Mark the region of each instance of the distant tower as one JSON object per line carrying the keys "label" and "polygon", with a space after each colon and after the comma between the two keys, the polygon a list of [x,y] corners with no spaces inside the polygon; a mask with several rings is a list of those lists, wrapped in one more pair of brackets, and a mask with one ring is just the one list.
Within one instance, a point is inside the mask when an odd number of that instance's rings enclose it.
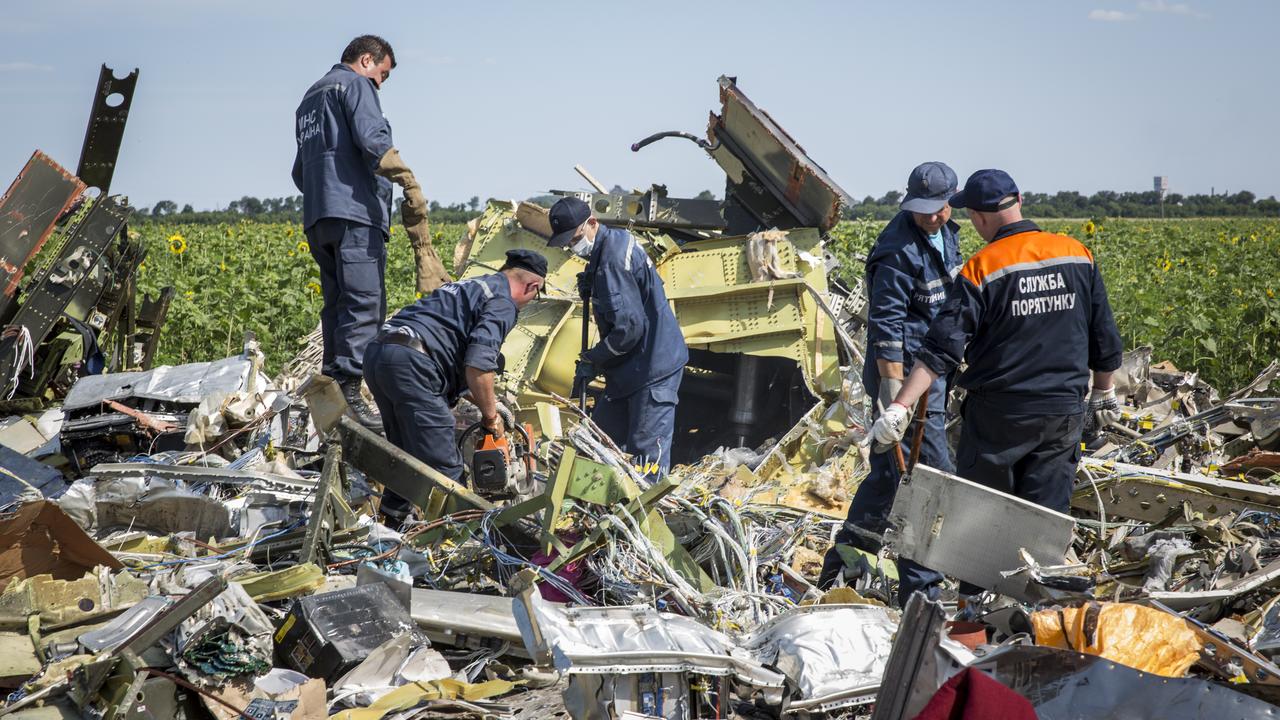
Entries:
{"label": "distant tower", "polygon": [[1168,176],[1154,176],[1153,185],[1155,191],[1159,196],[1161,215],[1162,220],[1165,216],[1164,209],[1164,201],[1168,188]]}

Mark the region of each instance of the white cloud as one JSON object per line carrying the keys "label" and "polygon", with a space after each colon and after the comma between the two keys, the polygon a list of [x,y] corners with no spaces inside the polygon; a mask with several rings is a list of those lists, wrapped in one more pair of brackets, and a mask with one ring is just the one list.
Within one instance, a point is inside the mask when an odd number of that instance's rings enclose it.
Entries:
{"label": "white cloud", "polygon": [[0,72],[48,72],[53,70],[53,66],[20,61],[18,62],[8,62],[6,63],[0,62]]}
{"label": "white cloud", "polygon": [[1121,22],[1135,19],[1136,15],[1117,10],[1110,10],[1096,9],[1089,12],[1088,19],[1093,21],[1108,22]]}
{"label": "white cloud", "polygon": [[1140,0],[1137,7],[1144,12],[1161,13],[1165,13],[1200,18],[1209,17],[1205,14],[1193,10],[1189,4],[1177,2],[1171,3],[1164,0]]}

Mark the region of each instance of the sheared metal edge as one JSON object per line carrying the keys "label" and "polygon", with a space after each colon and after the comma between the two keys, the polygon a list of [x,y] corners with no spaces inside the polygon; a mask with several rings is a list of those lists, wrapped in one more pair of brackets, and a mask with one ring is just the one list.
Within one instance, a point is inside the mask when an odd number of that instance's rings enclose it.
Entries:
{"label": "sheared metal edge", "polygon": [[952,576],[1027,602],[1037,602],[1043,598],[1036,585],[1025,573],[1006,577],[1001,573],[1026,566],[1020,552],[1025,549],[1040,565],[1054,566],[1066,564],[1065,557],[1073,538],[1075,520],[1069,516],[925,465],[918,465],[900,485],[890,513],[890,526],[885,535],[886,544],[900,555]]}
{"label": "sheared metal edge", "polygon": [[83,647],[93,653],[113,650],[121,646],[134,634],[149,623],[170,605],[171,601],[168,597],[152,595],[137,603],[106,625],[80,635],[77,639]]}
{"label": "sheared metal edge", "polygon": [[[134,397],[180,403],[198,404],[203,398],[215,393],[229,393],[244,390],[252,367],[252,361],[238,355],[219,360],[156,368],[152,370],[87,376],[81,379],[72,387],[63,404],[64,410],[68,412],[96,405],[104,400]],[[266,388],[269,384],[264,375],[257,380]]]}
{"label": "sheared metal edge", "polygon": [[941,603],[929,600],[922,592],[914,592],[903,611],[900,625],[885,666],[884,676],[890,680],[881,686],[871,720],[906,720],[917,715],[949,675],[961,669],[973,656],[965,650],[957,651],[954,641],[944,640],[943,633],[946,621],[946,613]]}
{"label": "sheared metal edge", "polygon": [[1163,591],[1150,593],[1149,598],[1177,610],[1191,609],[1217,601],[1230,599],[1261,588],[1280,583],[1280,560],[1275,560],[1256,572],[1241,578],[1219,589],[1194,592]]}
{"label": "sheared metal edge", "polygon": [[1075,720],[1079,718],[1124,718],[1128,720],[1225,720],[1229,718],[1268,718],[1276,716],[1276,707],[1219,684],[1196,678],[1166,678],[1143,672],[1098,656],[1039,646],[1007,646],[975,661],[972,666],[992,677],[1029,700],[1041,720]]}
{"label": "sheared metal edge", "polygon": [[513,612],[512,601],[510,597],[483,596],[470,593],[414,588],[411,595],[410,612],[413,620],[426,631],[433,642],[439,637],[443,639],[461,636],[473,636],[497,639],[517,643],[522,642],[521,632]]}
{"label": "sheared metal edge", "polygon": [[[721,142],[725,150],[747,169],[756,179],[768,185],[770,192],[802,226],[818,227],[824,234],[839,221],[841,206],[853,206],[853,200],[804,150],[768,113],[757,107],[737,86],[733,78],[721,76],[718,81],[722,106],[720,116],[712,115],[712,123],[708,133],[709,140]],[[734,105],[737,105],[748,118],[780,149],[789,160],[787,178],[782,179],[752,153],[745,138],[738,138],[728,126]],[[799,207],[799,187],[805,178],[812,178],[832,197],[826,207]],[[754,128],[739,128],[749,131]]]}
{"label": "sheared metal edge", "polygon": [[5,297],[0,303],[0,309],[12,301],[23,275],[25,267],[38,252],[53,231],[57,219],[69,209],[86,188],[85,183],[73,175],[41,151],[36,150],[0,200],[0,217],[19,216],[15,224],[20,224],[30,218],[29,208],[10,208],[9,204],[19,190],[24,179],[40,164],[45,165],[68,183],[69,189],[67,196],[59,205],[48,206],[49,221],[42,227],[26,227],[15,239],[23,237],[31,230],[39,230],[39,234],[24,257],[12,259],[0,257],[0,268],[10,276],[2,291]]}
{"label": "sheared metal edge", "polygon": [[[108,193],[113,176],[139,72],[137,68],[123,78],[116,78],[113,69],[102,64],[89,120],[87,125],[77,173],[90,185],[98,188],[104,197]],[[113,94],[122,95],[122,101],[114,106],[107,104],[107,98]]]}

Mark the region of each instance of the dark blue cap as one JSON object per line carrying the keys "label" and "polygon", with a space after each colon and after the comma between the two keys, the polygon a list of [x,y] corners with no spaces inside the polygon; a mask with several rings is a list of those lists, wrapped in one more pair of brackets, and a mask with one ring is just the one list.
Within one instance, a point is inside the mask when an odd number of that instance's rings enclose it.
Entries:
{"label": "dark blue cap", "polygon": [[965,208],[986,212],[994,212],[1001,209],[1000,201],[1011,195],[1018,195],[1020,191],[1012,179],[1006,172],[996,169],[983,169],[972,174],[968,179],[963,189],[950,198],[949,203],[953,208]]}
{"label": "dark blue cap", "polygon": [[910,174],[907,185],[907,193],[900,205],[901,210],[924,214],[934,214],[945,206],[949,197],[956,192],[958,180],[954,171],[943,162],[926,162],[916,167]]}
{"label": "dark blue cap", "polygon": [[522,248],[507,250],[504,268],[518,268],[523,269],[545,278],[547,271],[547,261],[544,256],[534,251]]}
{"label": "dark blue cap", "polygon": [[590,209],[586,202],[576,197],[563,197],[550,208],[549,218],[553,234],[549,242],[550,247],[564,247],[569,245],[574,231],[590,217]]}

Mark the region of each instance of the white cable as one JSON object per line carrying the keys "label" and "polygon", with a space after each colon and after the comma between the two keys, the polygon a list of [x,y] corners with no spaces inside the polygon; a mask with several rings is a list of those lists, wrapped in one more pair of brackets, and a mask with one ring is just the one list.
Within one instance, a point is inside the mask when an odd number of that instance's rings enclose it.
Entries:
{"label": "white cable", "polygon": [[[16,338],[14,342],[14,367],[13,374],[9,380],[10,387],[6,399],[12,399],[16,393],[21,373],[24,368],[29,370],[28,377],[34,377],[34,349],[30,332],[26,326],[16,326]],[[11,334],[14,329],[12,325],[7,334]]]}

